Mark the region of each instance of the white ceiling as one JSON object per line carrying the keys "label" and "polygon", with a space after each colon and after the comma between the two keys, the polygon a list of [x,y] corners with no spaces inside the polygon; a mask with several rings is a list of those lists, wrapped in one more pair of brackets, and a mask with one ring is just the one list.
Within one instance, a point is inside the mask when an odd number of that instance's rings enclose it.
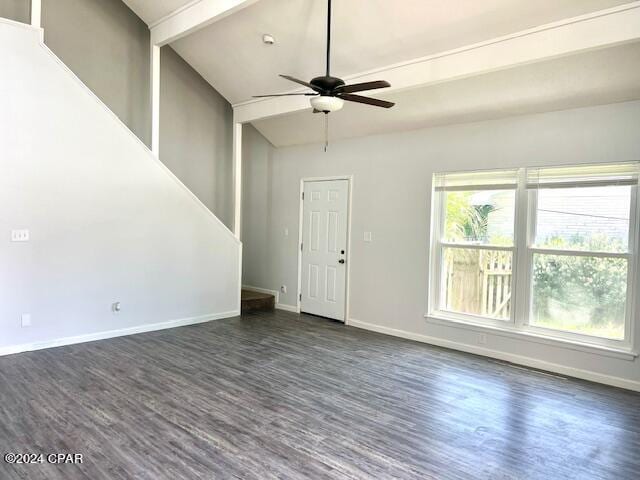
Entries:
{"label": "white ceiling", "polygon": [[[499,118],[508,116],[640,99],[640,42],[519,67],[465,79],[408,91],[403,91],[379,96],[396,102],[396,106],[389,110],[346,102],[343,110],[330,115],[330,138],[335,139]],[[255,127],[276,146],[322,142],[324,138],[323,115],[305,111],[253,122]]]}
{"label": "white ceiling", "polygon": [[[621,4],[628,0],[344,0],[333,0],[332,74],[342,77],[479,42],[562,19]],[[281,72],[307,80],[324,73],[326,2],[322,0],[259,0],[257,3],[173,43],[173,48],[206,79],[232,104],[249,99],[253,95],[287,91],[298,86],[278,77]],[[274,35],[277,43],[271,47],[261,42],[263,32]]]}
{"label": "white ceiling", "polygon": [[[517,114],[554,110],[640,98],[640,50],[639,43],[571,56],[438,85],[400,92],[377,92],[377,96],[398,102],[395,108],[388,110],[347,103],[343,110],[331,116],[331,138],[339,138],[494,118]],[[630,0],[335,0],[332,40],[332,74],[344,77],[464,46],[568,18],[626,3]],[[253,4],[173,43],[172,47],[232,104],[240,103],[255,95],[296,90],[298,86],[278,77],[281,72],[307,80],[324,72],[326,0],[260,0]],[[256,127],[276,146],[323,141],[323,116],[300,112],[255,122]],[[195,2],[191,0],[123,0],[147,23],[152,24],[176,9]],[[276,45],[268,46],[261,42],[263,32],[275,35]]]}
{"label": "white ceiling", "polygon": [[189,4],[194,3],[194,0],[123,0],[123,2],[131,8],[143,21],[149,25],[151,25],[171,13]]}

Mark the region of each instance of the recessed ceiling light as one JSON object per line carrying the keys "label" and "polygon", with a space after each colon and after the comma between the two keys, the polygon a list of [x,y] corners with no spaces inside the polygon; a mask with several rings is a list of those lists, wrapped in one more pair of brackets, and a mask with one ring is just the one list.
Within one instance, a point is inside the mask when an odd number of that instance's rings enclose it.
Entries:
{"label": "recessed ceiling light", "polygon": [[268,45],[272,45],[275,43],[275,39],[272,35],[268,34],[264,34],[262,38],[263,42],[264,43]]}

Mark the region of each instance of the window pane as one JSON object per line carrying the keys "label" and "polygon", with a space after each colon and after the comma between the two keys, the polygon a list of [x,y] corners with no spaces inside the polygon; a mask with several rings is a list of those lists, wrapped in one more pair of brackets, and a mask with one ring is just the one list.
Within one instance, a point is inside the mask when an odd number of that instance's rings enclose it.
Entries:
{"label": "window pane", "polygon": [[613,339],[623,339],[627,281],[627,259],[535,254],[533,264],[532,315],[531,324],[536,326]]}
{"label": "window pane", "polygon": [[512,252],[463,248],[445,248],[443,253],[442,302],[441,308],[448,311],[478,315],[505,320],[510,318],[512,273]]}
{"label": "window pane", "polygon": [[476,191],[453,191],[445,192],[446,217],[444,237],[447,242],[509,246],[513,244],[515,197],[515,190],[480,190]]}
{"label": "window pane", "polygon": [[587,251],[627,252],[628,247],[629,219],[631,196],[631,186],[602,186],[598,187],[562,188],[538,189],[535,245],[542,248],[569,249]]}

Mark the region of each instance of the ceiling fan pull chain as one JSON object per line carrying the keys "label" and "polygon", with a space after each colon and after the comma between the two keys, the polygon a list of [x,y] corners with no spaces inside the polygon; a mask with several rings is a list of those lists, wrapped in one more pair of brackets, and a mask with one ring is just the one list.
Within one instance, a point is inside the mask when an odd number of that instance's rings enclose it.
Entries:
{"label": "ceiling fan pull chain", "polygon": [[325,117],[325,139],[324,152],[326,152],[328,147],[329,141],[329,129],[328,131],[329,118],[328,113],[325,112],[324,119]]}

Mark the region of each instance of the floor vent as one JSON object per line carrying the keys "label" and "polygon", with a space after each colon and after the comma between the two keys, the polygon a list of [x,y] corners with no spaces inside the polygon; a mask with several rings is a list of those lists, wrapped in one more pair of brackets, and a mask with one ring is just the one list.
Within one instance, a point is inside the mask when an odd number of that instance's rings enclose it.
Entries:
{"label": "floor vent", "polygon": [[567,377],[556,373],[525,366],[506,361],[496,360],[488,360],[492,363],[530,372],[545,376],[547,376],[565,380],[567,379]]}

